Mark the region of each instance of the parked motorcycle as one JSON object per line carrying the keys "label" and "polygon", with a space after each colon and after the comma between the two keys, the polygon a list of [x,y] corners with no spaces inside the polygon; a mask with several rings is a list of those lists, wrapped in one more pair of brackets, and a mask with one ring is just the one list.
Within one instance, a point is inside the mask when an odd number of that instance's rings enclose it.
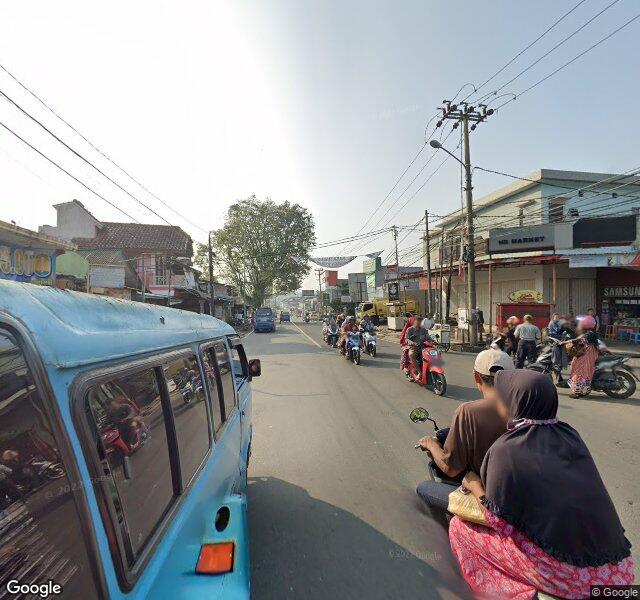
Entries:
{"label": "parked motorcycle", "polygon": [[[601,354],[597,360],[591,386],[592,391],[601,391],[610,397],[618,399],[625,399],[633,395],[636,390],[638,378],[631,366],[625,364],[631,358],[627,355]],[[542,350],[536,361],[525,368],[550,375],[556,381],[557,366],[554,370],[553,357],[553,348],[558,342],[549,337],[546,345]]]}
{"label": "parked motorcycle", "polygon": [[346,359],[351,361],[355,364],[360,365],[361,359],[361,332],[349,332],[347,338],[345,346],[345,355]]}
{"label": "parked motorcycle", "polygon": [[[413,423],[425,423],[427,420],[433,423],[436,438],[442,446],[446,439],[450,429],[449,427],[443,428],[439,428],[435,420],[430,417],[428,412],[425,408],[417,407],[412,410],[409,417]],[[454,478],[450,478],[440,470],[433,459],[431,453],[427,451],[429,458],[428,469],[430,477],[433,481],[448,483],[454,485],[460,485],[462,477],[461,475]],[[420,445],[416,443],[415,448],[419,449]]]}
{"label": "parked motorcycle", "polygon": [[65,473],[63,466],[60,462],[53,462],[45,459],[39,460],[34,458],[29,464],[39,478],[52,481],[64,477]]}
{"label": "parked motorcycle", "polygon": [[373,331],[363,331],[363,350],[368,354],[373,357],[375,357],[377,352],[377,334]]}
{"label": "parked motorcycle", "polygon": [[416,366],[414,356],[411,356],[409,363],[409,376],[412,381],[423,385],[432,389],[436,395],[444,395],[447,388],[447,383],[443,365],[442,356],[440,351],[432,341],[427,341],[421,347]]}

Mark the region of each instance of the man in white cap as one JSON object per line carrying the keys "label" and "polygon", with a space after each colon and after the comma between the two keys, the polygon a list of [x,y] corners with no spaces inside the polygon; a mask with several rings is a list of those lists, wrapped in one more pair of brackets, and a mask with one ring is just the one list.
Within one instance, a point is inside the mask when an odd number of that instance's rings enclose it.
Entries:
{"label": "man in white cap", "polygon": [[[452,422],[443,445],[434,437],[427,436],[418,441],[422,450],[430,452],[436,464],[446,479],[460,480],[468,470],[478,474],[485,455],[490,447],[506,430],[506,423],[499,415],[496,409],[496,400],[493,382],[495,373],[500,370],[511,370],[515,368],[512,359],[503,351],[496,349],[487,349],[477,355],[474,366],[474,379],[477,387],[482,395],[482,399],[461,404],[454,413]],[[427,480],[418,485],[417,492],[428,506],[446,509],[448,504],[448,495],[460,485],[451,484]]]}

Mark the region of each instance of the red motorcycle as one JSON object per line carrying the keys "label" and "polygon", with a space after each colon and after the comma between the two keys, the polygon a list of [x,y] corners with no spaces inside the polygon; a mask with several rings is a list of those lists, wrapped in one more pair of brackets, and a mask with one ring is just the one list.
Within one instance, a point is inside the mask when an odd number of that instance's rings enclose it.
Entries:
{"label": "red motorcycle", "polygon": [[416,360],[411,356],[409,363],[409,376],[411,380],[433,390],[436,395],[445,395],[447,384],[441,352],[435,344],[431,341],[427,341],[421,347],[421,351],[416,364]]}

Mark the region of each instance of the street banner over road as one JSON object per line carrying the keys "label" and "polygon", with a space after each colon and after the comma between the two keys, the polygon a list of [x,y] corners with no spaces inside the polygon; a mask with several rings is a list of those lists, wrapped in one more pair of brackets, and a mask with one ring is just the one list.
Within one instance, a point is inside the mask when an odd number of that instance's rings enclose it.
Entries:
{"label": "street banner over road", "polygon": [[356,256],[344,256],[340,257],[311,257],[311,261],[323,267],[331,269],[335,269],[340,268],[344,266],[358,257]]}

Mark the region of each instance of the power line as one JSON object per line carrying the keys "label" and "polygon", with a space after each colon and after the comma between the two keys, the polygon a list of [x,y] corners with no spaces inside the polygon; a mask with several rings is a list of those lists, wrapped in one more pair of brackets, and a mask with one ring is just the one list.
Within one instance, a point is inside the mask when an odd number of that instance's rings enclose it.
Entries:
{"label": "power line", "polygon": [[123,173],[131,180],[147,193],[163,204],[167,208],[193,227],[204,233],[208,233],[208,231],[198,226],[151,191],[122,167],[96,146],[77,129],[72,124],[67,121],[49,105],[23,83],[4,66],[0,63],[0,68],[12,79],[58,119],[73,131],[87,143],[92,148]]}
{"label": "power line", "polygon": [[504,65],[463,100],[466,100],[475,93],[476,93],[501,73],[523,54],[544,37],[568,16],[576,10],[580,6],[587,0],[580,0],[577,4],[572,7],[569,11],[565,13],[553,23],[541,34],[513,57]]}
{"label": "power line", "polygon": [[139,223],[139,221],[103,196],[91,188],[42,152],[2,122],[0,120],[0,126],[1,126],[49,162],[62,171],[96,196],[101,199],[127,217],[137,223]]}
{"label": "power line", "polygon": [[77,151],[65,142],[53,132],[49,129],[40,121],[34,117],[27,111],[0,89],[0,95],[3,97],[30,119],[38,125],[57,141],[71,152],[77,157],[90,166],[100,174],[139,204],[141,205],[167,224],[171,226],[172,224],[151,208],[133,195]]}
{"label": "power line", "polygon": [[495,110],[498,110],[527,93],[553,76],[598,46],[606,41],[638,19],[640,18],[640,14],[637,15],[628,20],[616,29],[586,49],[581,52],[570,60],[559,67],[538,81],[516,95],[511,99],[506,101],[498,106]]}
{"label": "power line", "polygon": [[571,39],[609,9],[621,0],[613,0],[610,4],[605,7],[588,20],[582,25],[555,45],[549,50],[529,65],[508,81],[491,93],[492,94],[496,94],[515,81],[522,75],[528,71],[561,46]]}

